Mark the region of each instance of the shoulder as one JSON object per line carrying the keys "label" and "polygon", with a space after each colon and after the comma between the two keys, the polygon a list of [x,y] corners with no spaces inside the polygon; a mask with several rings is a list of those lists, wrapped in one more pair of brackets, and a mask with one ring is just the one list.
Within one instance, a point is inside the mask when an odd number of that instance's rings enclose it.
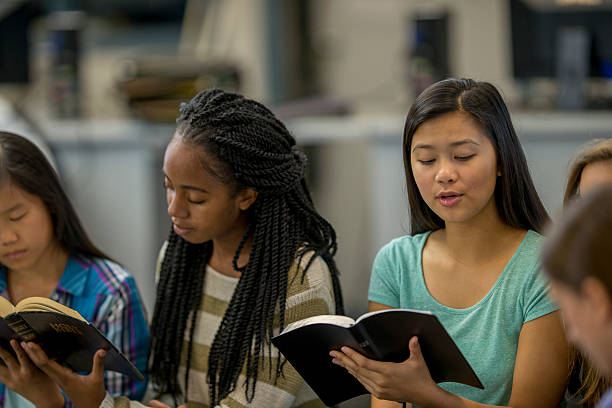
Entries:
{"label": "shoulder", "polygon": [[544,237],[538,233],[532,230],[528,230],[514,256],[513,263],[513,269],[522,271],[521,275],[530,274],[532,279],[535,279],[539,277],[540,261],[540,252],[544,241]]}
{"label": "shoulder", "polygon": [[539,259],[540,251],[543,245],[544,241],[544,237],[537,232],[529,229],[526,233],[520,248],[523,256],[532,258]]}
{"label": "shoulder", "polygon": [[431,231],[419,234],[403,236],[394,239],[380,249],[376,257],[375,266],[382,263],[391,264],[410,264],[417,261],[421,254],[426,241]]}
{"label": "shoulder", "polygon": [[302,257],[297,257],[288,274],[287,289],[287,298],[288,302],[292,298],[300,303],[312,300],[316,298],[322,298],[329,301],[333,300],[333,289],[330,270],[327,264],[323,258],[315,255],[313,251],[308,251]]}
{"label": "shoulder", "polygon": [[133,276],[128,270],[119,264],[111,260],[82,254],[72,255],[72,259],[78,263],[82,268],[87,270],[88,276],[86,287],[87,292],[95,292],[104,295],[116,295],[127,294],[131,295],[131,292],[135,291],[135,284]]}
{"label": "shoulder", "polygon": [[331,277],[329,267],[323,258],[315,255],[314,251],[308,251],[300,257],[297,257],[288,274],[288,297],[290,292],[303,291],[324,286],[331,286]]}

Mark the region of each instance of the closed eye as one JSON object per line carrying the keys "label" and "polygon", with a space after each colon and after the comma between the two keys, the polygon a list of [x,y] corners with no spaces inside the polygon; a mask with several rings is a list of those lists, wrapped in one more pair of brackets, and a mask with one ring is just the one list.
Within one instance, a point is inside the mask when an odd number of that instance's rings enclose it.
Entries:
{"label": "closed eye", "polygon": [[454,157],[458,160],[462,161],[466,161],[470,159],[476,155],[474,154],[470,154],[472,155],[460,156],[459,156]]}
{"label": "closed eye", "polygon": [[188,200],[189,203],[196,204],[196,205],[203,204],[205,200],[198,200],[200,201],[192,200]]}
{"label": "closed eye", "polygon": [[19,216],[15,217],[13,217],[9,218],[9,220],[14,222],[17,221],[21,220],[26,214],[26,213],[23,214]]}
{"label": "closed eye", "polygon": [[429,160],[418,160],[418,162],[424,165],[429,165],[434,163],[435,159],[431,159]]}

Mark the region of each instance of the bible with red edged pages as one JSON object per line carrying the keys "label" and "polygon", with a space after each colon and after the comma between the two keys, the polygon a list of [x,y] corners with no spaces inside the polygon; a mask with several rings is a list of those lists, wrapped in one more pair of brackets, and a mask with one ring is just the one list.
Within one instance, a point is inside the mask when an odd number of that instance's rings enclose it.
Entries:
{"label": "bible with red edged pages", "polygon": [[348,346],[368,358],[381,361],[402,362],[409,357],[409,340],[414,336],[418,336],[419,344],[433,380],[437,382],[457,382],[483,389],[484,387],[472,368],[446,330],[435,316],[430,312],[406,309],[388,309],[364,314],[356,320],[346,316],[330,315],[315,316],[289,324],[281,334],[272,338],[272,342],[326,405],[332,406],[349,399],[369,392],[347,370],[333,363],[329,351],[338,350],[343,346]]}

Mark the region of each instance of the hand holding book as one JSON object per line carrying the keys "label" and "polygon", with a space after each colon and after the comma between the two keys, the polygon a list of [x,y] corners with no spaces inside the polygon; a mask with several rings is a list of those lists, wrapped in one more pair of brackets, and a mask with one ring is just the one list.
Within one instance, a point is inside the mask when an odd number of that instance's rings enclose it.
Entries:
{"label": "hand holding book", "polygon": [[349,347],[342,347],[340,351],[331,351],[332,362],[344,368],[364,386],[370,394],[380,399],[402,402],[409,401],[419,405],[419,401],[428,400],[441,389],[435,383],[431,376],[418,342],[418,338],[414,335],[409,342],[410,357],[401,363],[385,362],[368,359]]}
{"label": "hand holding book", "polygon": [[12,351],[8,341],[12,339],[28,342],[32,341],[40,345],[50,357],[78,372],[86,372],[91,368],[94,355],[98,349],[107,350],[109,356],[104,360],[106,369],[119,372],[141,381],[144,377],[136,368],[97,328],[88,322],[76,311],[66,306],[47,298],[37,297],[32,297],[24,299],[14,306],[6,299],[0,296],[0,347]]}
{"label": "hand holding book", "polygon": [[82,408],[98,408],[104,399],[106,392],[104,385],[104,362],[106,354],[106,350],[99,350],[95,353],[90,374],[86,375],[80,375],[49,358],[39,345],[30,342],[25,344],[24,350],[35,365],[42,371],[50,377],[56,384],[60,386],[73,405]]}
{"label": "hand holding book", "polygon": [[44,373],[37,369],[22,347],[15,339],[9,341],[10,351],[0,347],[0,358],[3,363],[0,367],[0,380],[4,385],[25,398],[40,408],[63,407],[65,404],[64,397],[61,393],[57,384]]}
{"label": "hand holding book", "polygon": [[[329,353],[333,351],[341,358],[339,350],[345,350],[350,360],[337,360],[354,369],[363,369],[358,363],[364,363],[364,371],[373,364],[379,370],[378,364],[403,363],[417,370],[411,374],[420,380],[427,379],[424,385],[450,381],[457,382],[476,387],[483,388],[482,384],[466,359],[438,319],[431,312],[406,309],[388,309],[364,314],[355,321],[349,317],[332,315],[314,316],[288,325],[281,334],[272,339],[273,343],[326,405],[332,406],[361,394],[371,392],[364,383],[360,383],[360,379],[350,375],[345,369],[332,363]],[[419,341],[417,346],[421,360],[416,360],[417,356],[410,358],[412,350],[408,345],[412,341],[416,341],[417,336]],[[373,377],[379,377],[375,369],[370,371],[364,381],[369,380],[368,385],[374,386]],[[389,370],[391,366],[386,366],[385,370]]]}

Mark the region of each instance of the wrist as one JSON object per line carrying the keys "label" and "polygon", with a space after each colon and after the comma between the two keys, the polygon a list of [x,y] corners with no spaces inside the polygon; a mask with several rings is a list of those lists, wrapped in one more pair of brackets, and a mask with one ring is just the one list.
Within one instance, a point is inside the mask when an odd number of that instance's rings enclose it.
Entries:
{"label": "wrist", "polygon": [[448,408],[461,407],[461,399],[457,396],[439,387],[437,384],[433,383],[431,387],[426,387],[419,401],[414,401],[415,404],[423,408]]}
{"label": "wrist", "polygon": [[36,407],[41,408],[65,408],[66,402],[64,395],[60,392],[59,387],[56,392],[44,395],[40,402],[35,403]]}

